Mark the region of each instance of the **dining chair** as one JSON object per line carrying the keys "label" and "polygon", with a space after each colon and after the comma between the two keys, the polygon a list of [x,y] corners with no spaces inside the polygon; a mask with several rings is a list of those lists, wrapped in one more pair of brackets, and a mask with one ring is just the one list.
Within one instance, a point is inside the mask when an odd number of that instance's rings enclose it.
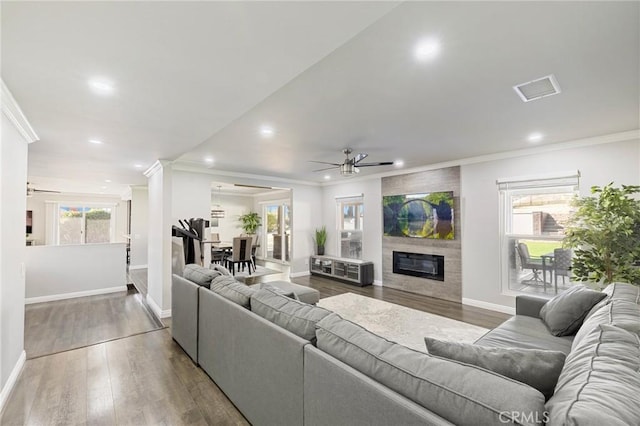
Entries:
{"label": "dining chair", "polygon": [[542,272],[544,268],[550,268],[550,266],[543,266],[541,259],[532,258],[529,251],[527,244],[522,242],[519,242],[516,247],[521,261],[521,269],[530,269],[534,275],[530,281],[532,281],[535,283],[542,283],[545,290],[546,290],[546,281],[540,277],[540,272]]}
{"label": "dining chair", "polygon": [[251,258],[252,242],[252,237],[234,237],[232,246],[233,246],[231,255],[226,259],[227,268],[231,269],[232,274],[235,275],[235,271],[236,263],[238,266],[238,272],[240,272],[240,266],[244,270],[245,265],[248,269],[249,276],[251,274],[252,262]]}
{"label": "dining chair", "polygon": [[557,286],[558,282],[558,276],[562,276],[562,283],[565,284],[565,277],[571,277],[572,250],[568,249],[556,248],[554,251],[553,269],[554,275],[554,283],[556,295],[558,290]]}

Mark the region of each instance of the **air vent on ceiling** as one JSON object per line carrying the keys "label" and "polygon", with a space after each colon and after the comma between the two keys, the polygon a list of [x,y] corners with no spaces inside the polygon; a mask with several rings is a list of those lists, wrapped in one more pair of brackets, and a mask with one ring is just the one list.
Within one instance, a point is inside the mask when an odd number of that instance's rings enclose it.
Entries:
{"label": "air vent on ceiling", "polygon": [[560,88],[557,81],[553,75],[549,75],[544,77],[521,84],[514,86],[513,88],[524,102],[528,102],[557,94],[561,92]]}

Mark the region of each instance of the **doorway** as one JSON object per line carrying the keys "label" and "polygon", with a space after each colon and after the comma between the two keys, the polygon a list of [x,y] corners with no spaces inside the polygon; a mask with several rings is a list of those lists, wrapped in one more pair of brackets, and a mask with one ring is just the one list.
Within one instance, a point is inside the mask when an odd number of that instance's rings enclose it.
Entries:
{"label": "doorway", "polygon": [[262,252],[263,257],[268,260],[284,263],[288,263],[290,259],[291,241],[291,209],[289,200],[279,200],[277,201],[269,201],[264,203],[262,213],[264,226],[262,239],[266,244],[263,245]]}

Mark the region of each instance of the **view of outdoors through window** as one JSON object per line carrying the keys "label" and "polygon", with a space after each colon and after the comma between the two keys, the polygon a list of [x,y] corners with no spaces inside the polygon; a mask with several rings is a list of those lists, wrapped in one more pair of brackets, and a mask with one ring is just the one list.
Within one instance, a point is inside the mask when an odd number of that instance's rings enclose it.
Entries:
{"label": "view of outdoors through window", "polygon": [[559,286],[563,289],[569,282],[566,272],[567,267],[563,264],[563,270],[559,272],[556,256],[563,256],[562,243],[565,228],[571,213],[571,202],[575,194],[573,187],[557,187],[555,188],[534,188],[523,190],[505,191],[503,197],[505,204],[505,213],[503,235],[503,248],[508,267],[508,289],[513,291],[555,294]]}
{"label": "view of outdoors through window", "polygon": [[362,197],[356,199],[346,200],[338,200],[339,221],[338,226],[339,235],[341,236],[340,241],[340,257],[349,258],[361,259],[362,255],[362,238],[364,207]]}
{"label": "view of outdoors through window", "polygon": [[105,243],[109,243],[111,240],[112,215],[111,208],[99,207],[101,208],[77,206],[59,206],[59,214],[58,231],[60,245],[76,244]]}
{"label": "view of outdoors through window", "polygon": [[271,204],[265,205],[263,215],[265,224],[264,229],[266,242],[264,255],[266,258],[280,260],[288,261],[290,257],[290,210],[288,202],[280,204]]}

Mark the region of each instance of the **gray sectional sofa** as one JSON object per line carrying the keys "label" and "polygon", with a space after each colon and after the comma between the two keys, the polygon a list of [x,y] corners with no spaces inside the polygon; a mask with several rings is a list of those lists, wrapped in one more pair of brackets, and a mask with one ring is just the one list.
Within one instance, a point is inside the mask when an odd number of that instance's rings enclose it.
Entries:
{"label": "gray sectional sofa", "polygon": [[541,392],[529,386],[479,367],[414,351],[379,337],[331,312],[288,298],[271,289],[250,288],[223,278],[213,280],[211,289],[174,274],[173,279],[173,337],[213,380],[253,425],[385,425],[530,424],[640,424],[640,288],[626,284],[613,284],[605,290],[607,297],[592,309],[576,337],[556,337],[551,335],[538,317],[545,300],[529,297],[518,297],[515,316],[480,339],[476,344],[495,347],[516,347],[560,350],[568,355],[553,396],[547,402]]}

